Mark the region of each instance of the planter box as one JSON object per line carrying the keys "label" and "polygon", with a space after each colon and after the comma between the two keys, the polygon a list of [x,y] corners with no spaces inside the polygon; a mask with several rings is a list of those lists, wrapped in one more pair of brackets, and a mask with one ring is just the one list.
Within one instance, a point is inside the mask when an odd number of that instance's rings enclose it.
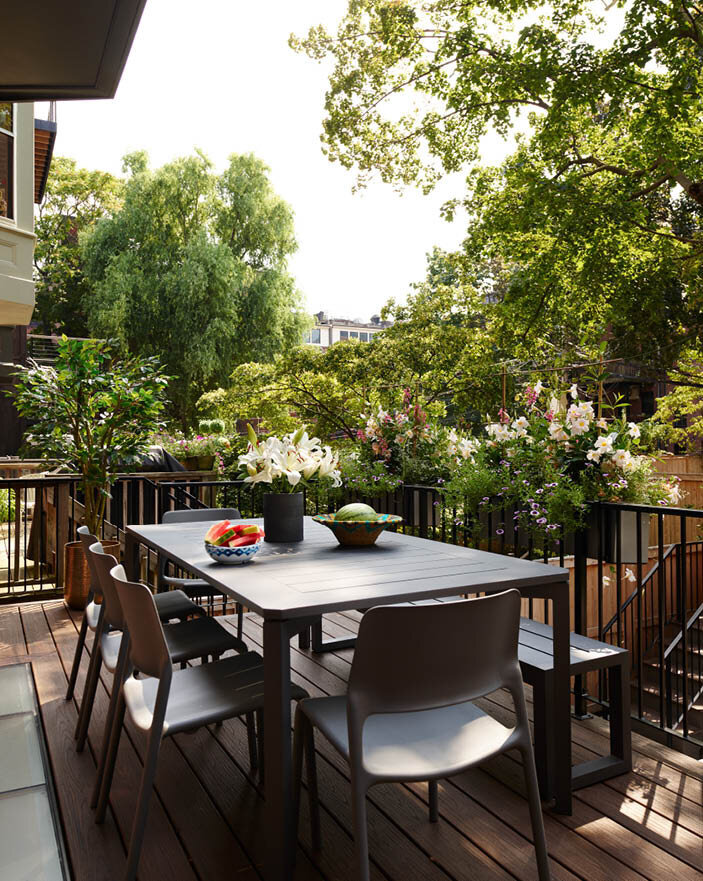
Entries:
{"label": "planter box", "polygon": [[[630,511],[619,511],[607,508],[601,511],[596,507],[592,507],[588,515],[587,528],[587,557],[597,559],[599,555],[599,526],[603,524],[603,536],[600,545],[604,562],[614,565],[617,561],[617,519],[620,518],[620,562],[628,564],[646,563],[649,556],[649,531],[651,515]],[[639,549],[637,545],[637,521],[639,517],[640,523],[640,538]]]}

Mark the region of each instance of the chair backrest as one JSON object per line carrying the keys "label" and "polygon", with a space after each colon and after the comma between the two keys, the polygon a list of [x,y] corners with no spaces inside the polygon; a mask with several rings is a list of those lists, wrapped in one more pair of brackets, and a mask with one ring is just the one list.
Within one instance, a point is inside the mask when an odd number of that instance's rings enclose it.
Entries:
{"label": "chair backrest", "polygon": [[418,711],[460,703],[487,694],[508,683],[518,670],[517,652],[521,595],[516,589],[480,598],[430,605],[404,606],[381,606],[370,609],[363,618],[360,626],[350,675],[348,696],[350,709],[359,724],[372,713]]}
{"label": "chair backrest", "polygon": [[110,571],[120,602],[130,642],[129,646],[130,660],[134,668],[147,675],[160,678],[172,667],[163,629],[151,591],[146,585],[128,581],[122,565],[117,565]]}
{"label": "chair backrest", "polygon": [[209,508],[195,509],[187,508],[178,510],[166,511],[162,517],[162,523],[205,521],[225,519],[233,520],[236,519],[241,519],[241,514],[237,508]]}
{"label": "chair backrest", "polygon": [[105,552],[101,542],[97,541],[88,548],[88,557],[96,571],[100,585],[104,606],[105,622],[112,628],[120,630],[124,629],[124,618],[120,600],[114,585],[110,572],[119,563],[115,557]]}
{"label": "chair backrest", "polygon": [[98,542],[98,538],[90,532],[87,526],[84,525],[77,528],[77,533],[82,544],[88,563],[90,573],[91,585],[91,589],[94,595],[102,598],[102,590],[97,572],[95,568],[93,560],[88,550],[94,543]]}

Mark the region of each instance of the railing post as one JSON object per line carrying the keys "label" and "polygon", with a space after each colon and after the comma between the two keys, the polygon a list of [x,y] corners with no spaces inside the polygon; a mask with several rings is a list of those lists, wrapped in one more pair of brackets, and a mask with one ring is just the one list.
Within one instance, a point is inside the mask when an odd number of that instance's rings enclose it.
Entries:
{"label": "railing post", "polygon": [[[574,628],[576,633],[587,635],[587,534],[585,530],[578,530],[574,536]],[[574,691],[575,695],[574,714],[579,719],[589,718],[591,714],[587,713],[586,698],[587,694],[583,689],[582,676],[575,676],[574,681]]]}

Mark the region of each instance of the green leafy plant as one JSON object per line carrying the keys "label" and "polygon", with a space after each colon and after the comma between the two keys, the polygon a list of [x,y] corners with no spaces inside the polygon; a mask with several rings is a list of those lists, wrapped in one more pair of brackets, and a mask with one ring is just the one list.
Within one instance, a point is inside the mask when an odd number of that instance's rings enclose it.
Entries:
{"label": "green leafy plant", "polygon": [[152,358],[118,358],[112,345],[103,340],[72,340],[63,336],[59,342],[56,361],[53,367],[32,362],[18,373],[14,396],[18,412],[30,422],[30,429],[24,438],[25,447],[54,462],[65,471],[79,473],[85,508],[84,522],[93,534],[100,534],[112,478],[117,471],[137,462],[148,449],[150,435],[161,427],[160,419],[165,404],[164,394],[169,378],[161,373],[157,361]]}

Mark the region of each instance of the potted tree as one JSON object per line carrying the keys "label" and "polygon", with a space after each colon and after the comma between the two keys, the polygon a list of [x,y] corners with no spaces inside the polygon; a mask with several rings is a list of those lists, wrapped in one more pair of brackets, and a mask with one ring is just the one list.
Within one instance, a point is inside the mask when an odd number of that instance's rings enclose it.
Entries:
{"label": "potted tree", "polygon": [[[59,342],[54,365],[40,365],[33,361],[19,371],[14,396],[18,413],[29,421],[30,429],[23,439],[25,447],[56,464],[61,471],[79,474],[79,488],[83,498],[83,522],[94,535],[101,535],[113,474],[136,463],[147,450],[150,435],[159,428],[168,378],[161,373],[156,360],[131,357],[120,358],[113,343],[102,340],[73,340],[63,336]],[[65,599],[72,608],[84,608],[89,589],[89,574],[81,543],[73,540],[64,547]]]}

